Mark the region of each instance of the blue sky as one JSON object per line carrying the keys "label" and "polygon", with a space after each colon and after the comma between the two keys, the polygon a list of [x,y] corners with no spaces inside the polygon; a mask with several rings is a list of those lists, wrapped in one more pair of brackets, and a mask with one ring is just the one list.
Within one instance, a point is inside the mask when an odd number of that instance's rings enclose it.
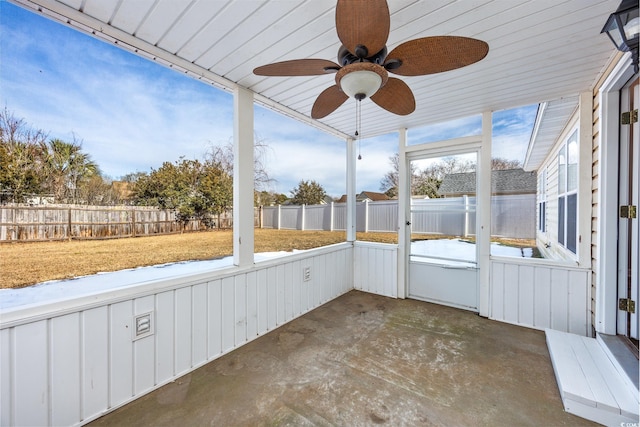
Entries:
{"label": "blue sky", "polygon": [[[232,95],[6,2],[0,0],[0,103],[35,128],[44,130],[52,138],[81,141],[83,149],[96,161],[105,175],[115,179],[131,172],[147,172],[167,161],[176,161],[182,156],[201,159],[211,145],[225,145],[233,136],[233,100]],[[287,194],[302,180],[315,180],[323,186],[329,195],[338,197],[345,192],[345,142],[264,108],[255,107],[256,134],[269,148],[265,156],[266,169],[276,181],[271,190]],[[523,160],[537,106],[529,106],[494,114],[494,157]],[[397,134],[392,134],[360,141],[360,149],[363,159],[357,162],[357,190],[379,191],[381,178],[391,169],[389,159],[397,150]],[[409,143],[419,143],[479,133],[481,124],[479,116],[409,131]]]}

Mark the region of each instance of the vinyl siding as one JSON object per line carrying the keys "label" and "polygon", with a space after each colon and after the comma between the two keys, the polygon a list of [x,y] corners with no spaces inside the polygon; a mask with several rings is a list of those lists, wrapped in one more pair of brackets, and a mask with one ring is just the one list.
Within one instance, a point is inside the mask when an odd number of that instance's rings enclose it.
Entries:
{"label": "vinyl siding", "polygon": [[578,113],[576,112],[568,122],[567,126],[563,130],[541,166],[540,170],[546,168],[547,174],[546,201],[546,232],[537,231],[537,235],[538,247],[545,258],[566,261],[576,263],[576,255],[572,253],[559,244],[558,238],[558,153],[560,149],[577,127]]}

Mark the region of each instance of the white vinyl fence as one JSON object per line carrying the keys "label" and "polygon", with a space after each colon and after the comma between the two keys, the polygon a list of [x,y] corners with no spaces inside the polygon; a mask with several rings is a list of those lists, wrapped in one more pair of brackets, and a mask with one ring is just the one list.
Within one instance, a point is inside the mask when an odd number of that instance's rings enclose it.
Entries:
{"label": "white vinyl fence", "polygon": [[[464,196],[457,198],[412,200],[412,232],[417,233],[432,233],[462,236],[475,234],[475,197]],[[302,230],[323,230],[330,231],[346,229],[346,203],[332,203],[328,205],[309,205],[271,206],[262,208],[262,228]],[[492,196],[491,235],[496,236],[529,239],[535,239],[536,197],[533,193],[525,195],[510,195]],[[396,232],[398,225],[398,200],[358,203],[356,207],[356,226],[358,232]]]}

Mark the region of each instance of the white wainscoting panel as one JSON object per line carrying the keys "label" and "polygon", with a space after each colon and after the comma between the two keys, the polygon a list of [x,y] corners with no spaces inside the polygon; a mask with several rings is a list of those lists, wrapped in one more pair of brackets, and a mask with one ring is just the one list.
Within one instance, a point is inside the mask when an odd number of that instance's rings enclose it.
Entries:
{"label": "white wainscoting panel", "polygon": [[397,245],[356,241],[354,247],[355,266],[354,275],[354,288],[363,291],[373,293],[390,297],[397,298],[398,281],[397,276],[398,257]]}
{"label": "white wainscoting panel", "polygon": [[591,336],[590,293],[590,270],[535,259],[505,258],[491,258],[491,273],[490,318],[496,320],[542,330],[550,329],[587,336]]}
{"label": "white wainscoting panel", "polygon": [[[200,274],[145,283],[127,288],[36,306],[20,307],[0,312],[0,426],[39,425],[82,425],[161,386],[352,289],[353,267],[353,244],[342,243],[265,261],[243,269],[231,268]],[[135,336],[135,317],[151,313],[152,333]]]}

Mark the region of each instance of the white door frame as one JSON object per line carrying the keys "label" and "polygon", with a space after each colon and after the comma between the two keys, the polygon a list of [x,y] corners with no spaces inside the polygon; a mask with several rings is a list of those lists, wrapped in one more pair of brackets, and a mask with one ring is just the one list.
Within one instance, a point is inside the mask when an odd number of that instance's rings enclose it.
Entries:
{"label": "white door frame", "polygon": [[617,64],[598,92],[600,109],[599,133],[600,137],[599,146],[598,184],[597,231],[597,244],[595,286],[595,330],[600,333],[615,335],[617,326],[617,269],[618,192],[619,124],[620,111],[619,104],[620,100],[619,92],[633,76],[633,68],[630,55],[625,55]]}
{"label": "white door frame", "polygon": [[[624,220],[619,218],[618,277],[618,298],[629,298],[638,303],[637,251],[638,239],[638,220]],[[638,124],[620,125],[620,147],[621,151],[619,166],[619,200],[618,205],[633,205],[638,206],[637,194],[638,186],[638,175],[639,152],[638,147],[634,147],[631,138],[633,129],[633,137],[637,142],[638,134]],[[619,309],[618,313],[617,334],[638,338],[638,309],[632,315]],[[634,89],[626,85],[620,93],[621,100],[620,105],[627,111],[632,96],[630,91],[638,89],[636,84]],[[626,277],[630,269],[633,273],[631,277]],[[637,95],[634,102],[637,107],[638,100]],[[638,80],[636,78],[632,78],[630,83]],[[631,150],[632,158],[627,157]]]}
{"label": "white door frame", "polygon": [[410,162],[419,159],[467,153],[476,153],[477,158],[476,191],[477,208],[476,217],[476,234],[477,238],[476,245],[476,257],[479,292],[477,304],[477,309],[480,314],[486,316],[483,305],[481,273],[489,267],[480,261],[482,248],[480,242],[484,235],[481,231],[480,213],[481,203],[481,185],[482,181],[480,164],[484,147],[482,136],[478,135],[437,142],[404,147],[400,151],[400,186],[402,190],[399,195],[399,204],[403,207],[402,213],[399,217],[399,248],[399,265],[402,264],[403,276],[399,282],[399,287],[402,286],[402,293],[403,297],[409,294],[409,260],[411,240],[410,236],[411,228],[406,222],[410,222],[410,181],[409,177],[410,171]]}
{"label": "white door frame", "polygon": [[477,238],[476,242],[479,252],[477,257],[479,280],[479,316],[489,317],[490,295],[490,228],[491,206],[491,177],[492,111],[484,111],[482,115],[482,135],[458,138],[447,141],[413,145],[408,145],[407,138],[407,129],[399,129],[399,190],[398,195],[399,203],[398,228],[398,298],[405,298],[408,290],[408,244],[410,244],[410,230],[405,223],[410,220],[408,206],[410,195],[407,166],[407,157],[422,150],[435,150],[455,145],[460,146],[471,144],[479,148],[477,168],[478,184],[476,197],[477,203],[476,219],[477,229]]}

